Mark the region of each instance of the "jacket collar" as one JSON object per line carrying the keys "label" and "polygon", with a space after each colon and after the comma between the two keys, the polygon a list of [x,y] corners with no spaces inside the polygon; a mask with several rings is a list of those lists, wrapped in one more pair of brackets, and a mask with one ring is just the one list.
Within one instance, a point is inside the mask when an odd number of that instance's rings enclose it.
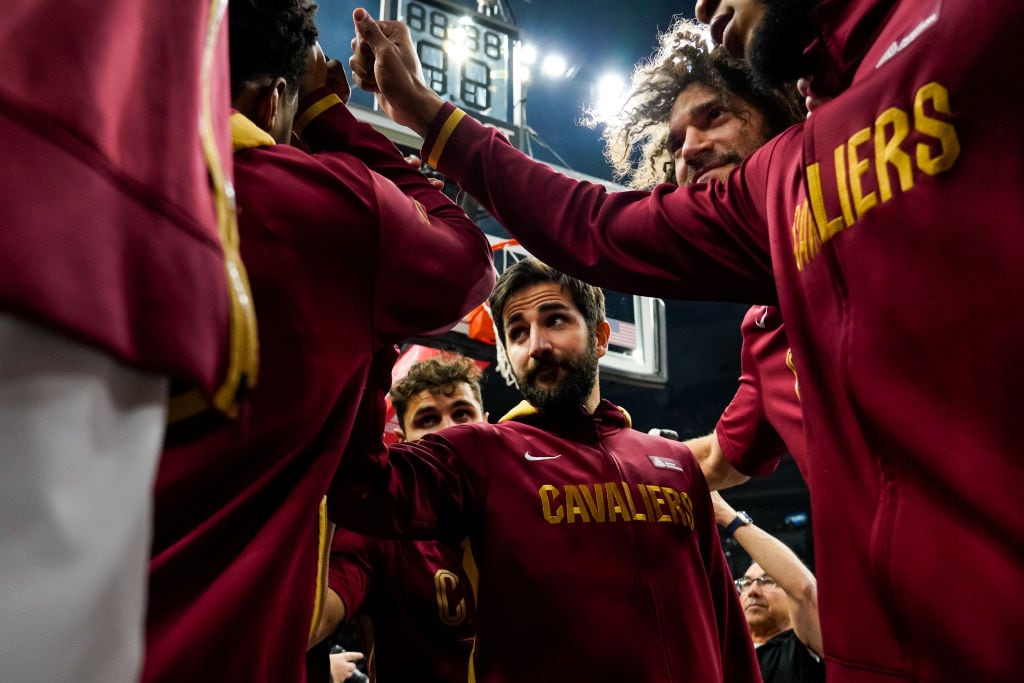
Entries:
{"label": "jacket collar", "polygon": [[533,425],[554,431],[563,431],[554,427],[565,426],[570,422],[595,423],[602,427],[623,428],[631,428],[631,417],[626,410],[613,404],[607,400],[601,400],[592,415],[587,413],[581,408],[577,416],[560,416],[557,420],[539,411],[527,401],[523,400],[502,417],[498,422],[515,421]]}
{"label": "jacket collar", "polygon": [[241,150],[275,145],[275,140],[268,133],[260,128],[248,118],[236,110],[230,118],[233,148],[233,152],[237,152]]}
{"label": "jacket collar", "polygon": [[849,86],[858,67],[885,24],[887,16],[901,0],[820,0],[812,12],[812,18],[818,29],[819,35],[805,50],[811,70],[811,88],[814,96],[833,96]]}

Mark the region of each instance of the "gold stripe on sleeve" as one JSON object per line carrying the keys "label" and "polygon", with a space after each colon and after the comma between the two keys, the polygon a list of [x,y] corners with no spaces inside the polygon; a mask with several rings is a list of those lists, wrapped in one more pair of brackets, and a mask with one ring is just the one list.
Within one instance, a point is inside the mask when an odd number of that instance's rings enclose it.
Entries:
{"label": "gold stripe on sleeve", "polygon": [[300,137],[305,127],[315,118],[327,110],[335,106],[343,103],[340,97],[334,93],[330,93],[316,102],[304,111],[296,120],[293,126],[293,130],[294,134]]}
{"label": "gold stripe on sleeve", "polygon": [[456,108],[445,122],[442,127],[433,146],[428,155],[427,162],[430,166],[436,166],[447,142],[454,130],[466,113],[461,110]]}

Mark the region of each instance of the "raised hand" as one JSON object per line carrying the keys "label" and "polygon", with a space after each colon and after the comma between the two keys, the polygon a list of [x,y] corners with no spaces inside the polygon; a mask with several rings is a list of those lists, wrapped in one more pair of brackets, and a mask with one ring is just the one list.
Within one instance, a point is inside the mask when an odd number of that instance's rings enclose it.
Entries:
{"label": "raised hand", "polygon": [[350,87],[342,65],[338,60],[328,59],[325,55],[318,41],[311,49],[306,68],[300,88],[300,98],[325,86],[340,97],[342,101],[347,103],[350,96]]}
{"label": "raised hand", "polygon": [[366,91],[375,93],[382,108],[388,116],[398,123],[408,126],[423,136],[442,105],[442,100],[424,83],[421,67],[407,27],[402,22],[388,21],[375,21],[363,8],[357,8],[352,15],[357,35],[352,42],[353,55],[348,62],[357,86]]}

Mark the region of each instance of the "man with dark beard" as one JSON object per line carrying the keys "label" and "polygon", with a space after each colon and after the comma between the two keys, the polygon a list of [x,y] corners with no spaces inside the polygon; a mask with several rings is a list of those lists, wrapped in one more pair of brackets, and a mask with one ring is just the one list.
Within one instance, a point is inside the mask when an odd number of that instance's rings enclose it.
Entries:
{"label": "man with dark beard", "polygon": [[389,115],[425,136],[422,157],[482,203],[531,253],[565,272],[613,290],[656,296],[779,306],[786,324],[811,456],[805,473],[810,490],[825,653],[829,682],[1018,679],[1024,593],[994,589],[1017,584],[1024,573],[1024,508],[1018,499],[1023,477],[1019,422],[1024,410],[1020,265],[1024,260],[1024,129],[1019,124],[1024,85],[1017,68],[1024,3],[1008,0],[977,3],[930,0],[819,0],[798,3],[756,0],[706,0],[696,13],[735,57],[749,56],[770,78],[804,76],[812,98],[830,100],[746,158],[727,178],[644,193],[608,193],[603,187],[570,179],[520,154],[500,135],[442,100],[420,80],[415,52],[404,28],[354,12],[358,35],[351,64],[358,85],[378,92]]}
{"label": "man with dark beard", "polygon": [[361,532],[436,536],[453,544],[463,541],[476,605],[476,643],[469,667],[476,681],[546,681],[743,682],[761,680],[745,622],[720,546],[707,487],[690,450],[683,444],[632,430],[626,413],[599,396],[598,361],[607,351],[609,332],[601,290],[564,275],[531,258],[504,270],[489,300],[498,335],[525,400],[497,424],[465,423],[370,456],[379,441],[385,379],[375,399],[364,403],[361,421],[377,442],[349,443],[338,478],[351,489],[337,498],[345,511],[341,524]]}

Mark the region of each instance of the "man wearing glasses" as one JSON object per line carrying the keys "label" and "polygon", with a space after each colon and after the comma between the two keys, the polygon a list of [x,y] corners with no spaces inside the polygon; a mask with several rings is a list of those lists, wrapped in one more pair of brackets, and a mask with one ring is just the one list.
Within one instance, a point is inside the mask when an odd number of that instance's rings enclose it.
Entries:
{"label": "man wearing glasses", "polygon": [[733,537],[750,556],[753,562],[742,577],[734,580],[756,652],[764,683],[825,683],[825,671],[822,656],[822,641],[817,602],[817,586],[815,577],[790,548],[754,524],[748,514],[734,510],[717,492],[711,492],[717,524],[725,528],[725,535]]}

